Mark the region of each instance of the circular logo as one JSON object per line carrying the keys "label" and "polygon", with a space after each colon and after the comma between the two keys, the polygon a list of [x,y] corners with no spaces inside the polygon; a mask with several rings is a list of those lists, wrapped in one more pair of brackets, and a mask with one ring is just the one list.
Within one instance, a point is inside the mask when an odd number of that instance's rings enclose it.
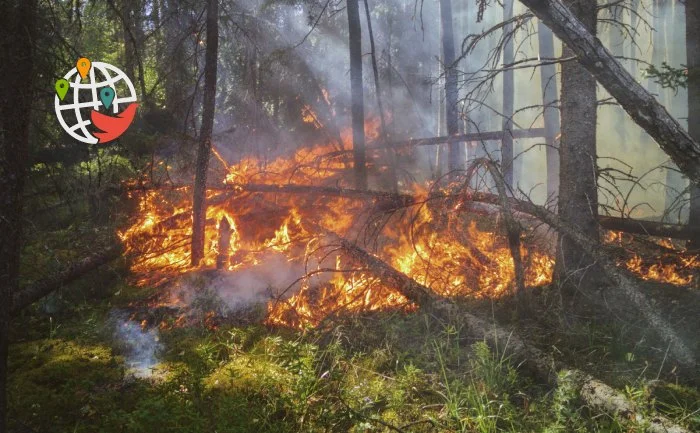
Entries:
{"label": "circular logo", "polygon": [[55,113],[63,129],[73,138],[87,144],[106,143],[119,137],[126,131],[132,122],[138,105],[135,90],[132,82],[122,70],[110,64],[102,62],[91,62],[87,59],[80,58],[75,68],[71,69],[64,77],[56,82]]}

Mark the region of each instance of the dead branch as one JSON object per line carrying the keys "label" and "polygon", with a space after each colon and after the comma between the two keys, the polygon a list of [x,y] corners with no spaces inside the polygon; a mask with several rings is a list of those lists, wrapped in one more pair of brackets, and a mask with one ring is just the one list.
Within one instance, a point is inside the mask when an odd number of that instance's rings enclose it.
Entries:
{"label": "dead branch", "polygon": [[481,158],[474,161],[468,171],[467,180],[464,184],[469,184],[473,173],[480,165],[485,166],[490,173],[495,183],[498,193],[498,197],[502,215],[504,219],[511,256],[513,260],[515,276],[515,292],[517,296],[521,297],[524,293],[525,286],[524,273],[520,248],[520,237],[522,230],[520,226],[514,217],[511,208],[506,189],[505,181],[499,169],[493,161],[485,158]]}

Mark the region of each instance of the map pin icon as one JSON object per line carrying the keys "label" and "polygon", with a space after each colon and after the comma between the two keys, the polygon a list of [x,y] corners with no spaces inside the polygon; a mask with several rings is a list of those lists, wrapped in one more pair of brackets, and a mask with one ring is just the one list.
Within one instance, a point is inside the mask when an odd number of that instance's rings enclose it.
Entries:
{"label": "map pin icon", "polygon": [[70,86],[68,80],[62,78],[62,79],[57,80],[55,87],[56,92],[61,101],[63,101],[68,91]]}
{"label": "map pin icon", "polygon": [[81,78],[86,78],[89,72],[91,67],[91,63],[89,59],[83,57],[83,58],[78,59],[76,66]]}
{"label": "map pin icon", "polygon": [[115,96],[115,92],[112,88],[108,87],[105,87],[100,90],[99,95],[100,99],[107,110],[108,109],[109,109],[113,101]]}

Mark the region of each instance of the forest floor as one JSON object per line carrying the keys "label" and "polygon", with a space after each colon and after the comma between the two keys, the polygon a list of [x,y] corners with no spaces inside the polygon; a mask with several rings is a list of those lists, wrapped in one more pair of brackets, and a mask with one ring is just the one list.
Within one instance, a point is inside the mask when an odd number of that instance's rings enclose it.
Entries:
{"label": "forest floor", "polygon": [[[151,327],[133,315],[134,305],[143,304],[156,291],[127,285],[117,269],[105,269],[16,318],[10,356],[10,429],[15,432],[325,432],[334,431],[459,432],[641,432],[645,430],[637,421],[591,412],[562,370],[556,389],[537,383],[513,363],[509,356],[492,352],[484,342],[470,340],[459,322],[424,311],[375,313],[329,321],[319,328],[300,331],[262,326],[265,306],[252,307],[244,314],[215,318],[203,315],[179,326],[174,312],[158,318],[164,325]],[[584,324],[561,326],[555,314],[547,314],[547,299],[553,297],[553,289],[545,288],[538,293],[542,309],[533,320],[516,325],[516,330],[561,356],[565,364],[586,371],[622,391],[645,414],[661,413],[693,431],[700,431],[700,391],[676,378],[663,357],[652,357],[635,327]],[[512,305],[486,301],[478,307],[507,322]],[[100,287],[100,300],[84,294]]]}

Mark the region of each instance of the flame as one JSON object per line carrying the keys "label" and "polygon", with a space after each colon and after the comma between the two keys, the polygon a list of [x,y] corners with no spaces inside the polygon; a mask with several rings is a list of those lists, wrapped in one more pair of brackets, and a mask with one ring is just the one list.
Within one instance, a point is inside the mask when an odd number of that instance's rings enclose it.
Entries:
{"label": "flame", "polygon": [[322,129],[323,125],[318,118],[318,117],[309,104],[302,107],[302,121],[305,123],[312,124],[315,129]]}
{"label": "flame", "polygon": [[643,259],[640,256],[636,255],[624,263],[628,270],[643,279],[681,286],[690,284],[693,280],[694,276],[692,272],[700,267],[700,261],[697,255],[688,257],[680,257],[680,263],[654,263],[650,265],[645,264]]}
{"label": "flame", "polygon": [[[264,162],[250,156],[230,165],[216,152],[227,172],[218,179],[210,179],[210,186],[220,181],[220,187],[208,189],[205,231],[205,256],[199,268],[214,268],[222,254],[228,259],[224,272],[238,272],[264,265],[266,251],[282,255],[292,265],[305,270],[306,275],[300,275],[294,291],[272,300],[267,304],[267,323],[298,328],[317,326],[334,314],[390,310],[413,311],[416,307],[397,290],[385,284],[375,275],[337,250],[330,250],[314,228],[319,225],[349,239],[356,239],[360,233],[367,233],[378,204],[368,199],[305,194],[250,193],[243,188],[247,184],[348,187],[346,178],[352,166],[351,132],[341,131],[342,142],[300,148],[291,155]],[[478,220],[457,208],[436,202],[381,216],[371,244],[377,257],[427,287],[439,296],[499,297],[512,293],[515,276],[512,258],[505,238],[492,220]],[[192,232],[191,187],[135,190],[132,195],[139,205],[138,213],[128,228],[119,234],[127,252],[134,257],[130,268],[139,284],[154,284],[193,270],[190,261],[190,239]],[[553,264],[552,257],[527,246],[524,238],[521,254],[525,270],[525,282],[528,287],[551,283]],[[225,217],[231,226],[228,251],[219,250],[220,223]],[[372,118],[365,127],[369,140],[379,135],[380,121]],[[427,199],[429,187],[415,185],[413,193],[418,203]],[[323,127],[310,107],[305,107],[302,116],[316,127]],[[184,301],[174,298],[164,301],[180,306]],[[208,326],[216,326],[215,317],[207,317]],[[185,319],[177,320],[172,326],[181,326]]]}
{"label": "flame", "polygon": [[[685,251],[676,247],[671,239],[665,238],[654,238],[653,243],[673,252],[672,254],[663,254],[657,257],[643,258],[636,254],[628,259],[620,261],[619,264],[638,277],[644,280],[671,284],[679,286],[688,285],[694,282],[694,274],[700,267],[700,255],[686,255]],[[622,232],[612,231],[607,231],[604,236],[604,243],[622,245],[625,240]],[[628,235],[627,242],[632,242],[633,238]]]}

